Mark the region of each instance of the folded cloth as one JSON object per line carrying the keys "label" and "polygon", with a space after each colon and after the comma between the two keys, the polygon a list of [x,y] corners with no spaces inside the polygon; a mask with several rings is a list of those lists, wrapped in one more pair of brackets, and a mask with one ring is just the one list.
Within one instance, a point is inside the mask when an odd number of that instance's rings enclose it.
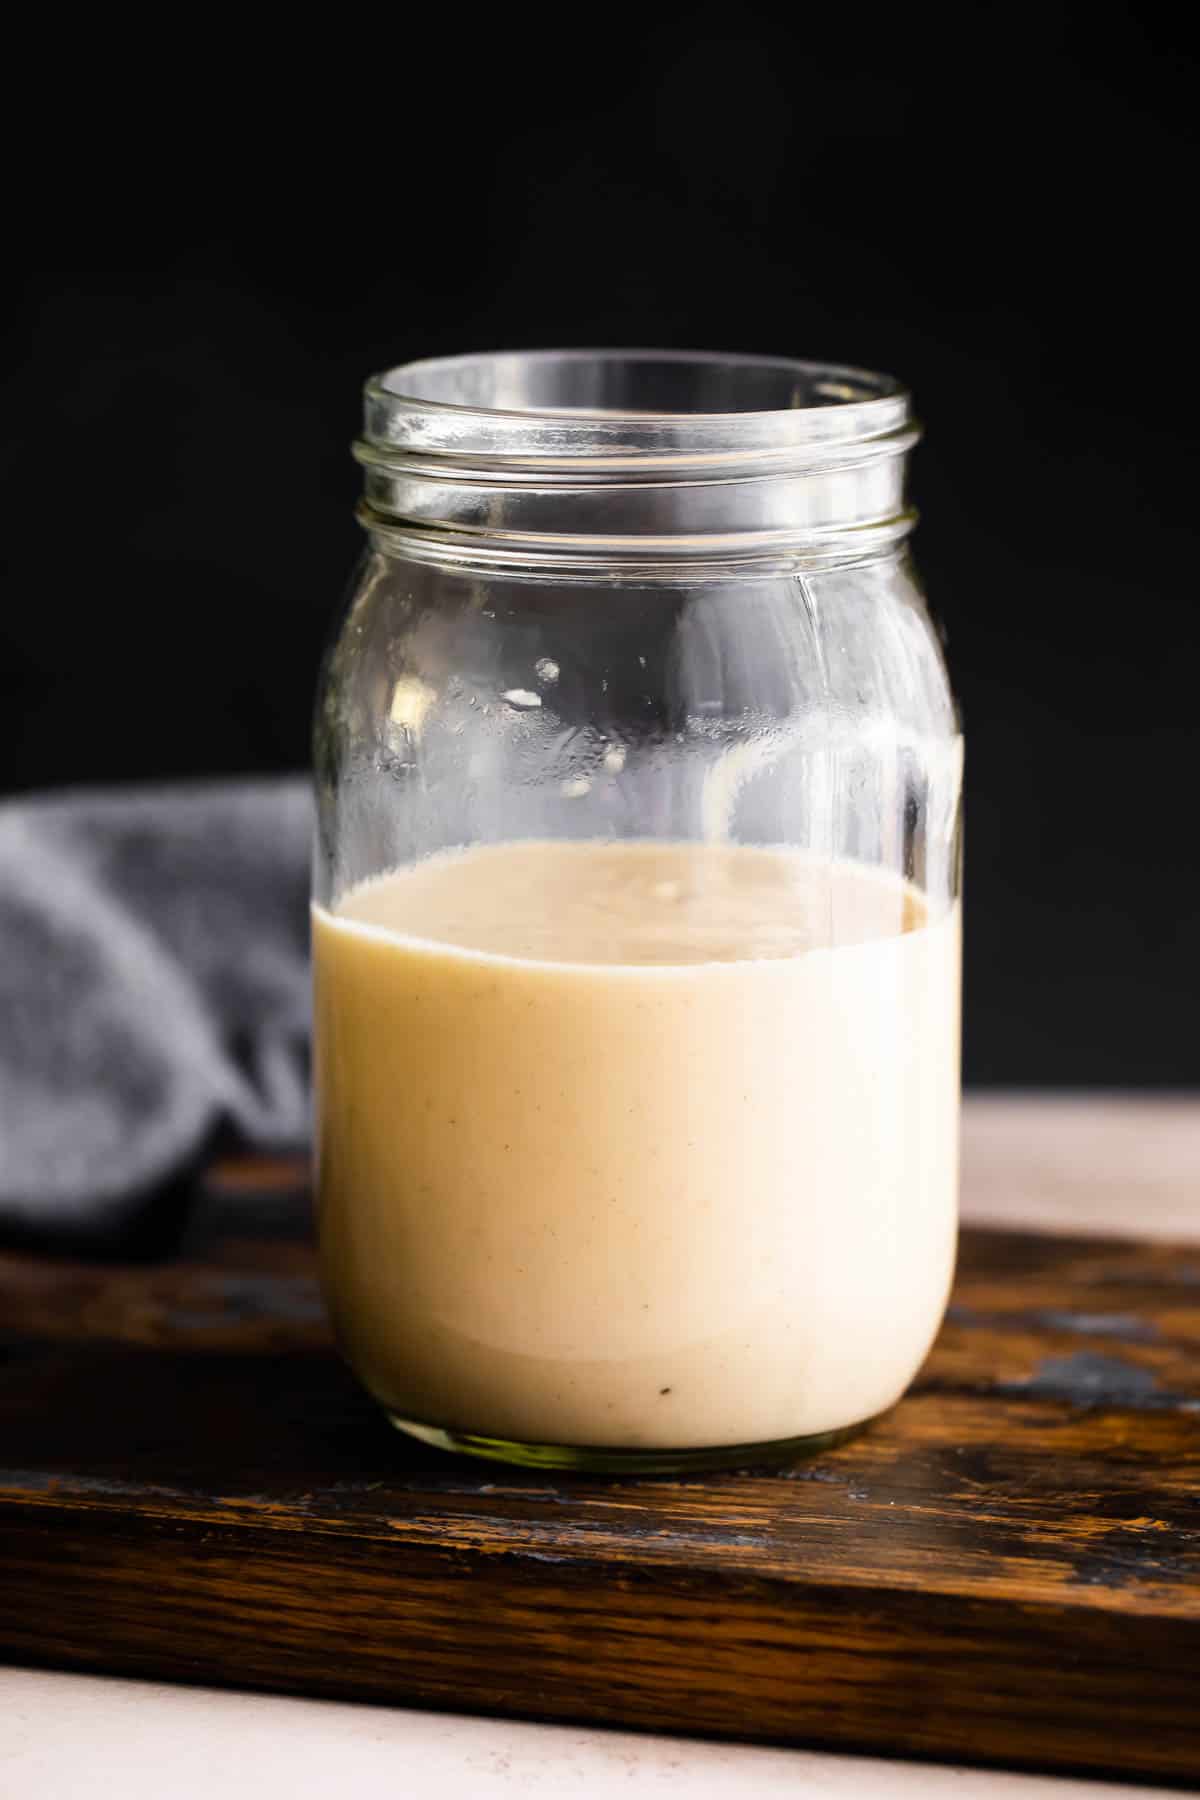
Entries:
{"label": "folded cloth", "polygon": [[308,783],[293,779],[120,791],[73,792],[0,804],[0,1228],[66,1233],[118,1231],[150,1196],[197,1161],[222,1127],[247,1146],[299,1147],[308,1132],[308,893],[311,817]]}

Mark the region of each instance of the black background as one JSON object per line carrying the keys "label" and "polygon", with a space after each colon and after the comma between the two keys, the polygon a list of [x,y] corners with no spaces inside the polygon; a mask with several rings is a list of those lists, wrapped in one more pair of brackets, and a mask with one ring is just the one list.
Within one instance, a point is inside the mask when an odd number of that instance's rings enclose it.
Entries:
{"label": "black background", "polygon": [[350,440],[364,374],[415,355],[504,346],[641,343],[796,354],[886,369],[910,383],[928,434],[915,463],[919,561],[947,640],[968,734],[967,1079],[1022,1084],[1193,1084],[1196,1079],[1196,503],[1189,365],[1194,355],[1195,57],[1176,37],[1186,12],[1127,7],[898,9],[889,15],[702,6],[685,11],[322,16],[318,33],[294,15],[270,42],[175,20],[176,36],[75,26],[10,68],[10,300],[0,427],[6,584],[0,655],[3,790],[302,766],[315,665],[357,551]]}

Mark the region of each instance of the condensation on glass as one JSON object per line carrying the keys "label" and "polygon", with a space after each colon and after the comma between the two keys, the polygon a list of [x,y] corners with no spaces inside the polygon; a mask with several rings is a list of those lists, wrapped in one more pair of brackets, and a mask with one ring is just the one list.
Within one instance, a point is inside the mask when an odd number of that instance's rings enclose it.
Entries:
{"label": "condensation on glass", "polygon": [[[321,679],[314,743],[318,814],[314,884],[319,1230],[329,1304],[345,1353],[396,1422],[433,1442],[510,1459],[656,1468],[787,1453],[864,1422],[911,1380],[940,1319],[953,1258],[958,1076],[958,904],[962,743],[942,656],[909,553],[905,461],[918,435],[906,391],[878,374],[784,360],[663,352],[544,352],[446,358],[394,369],[368,382],[362,440],[364,555]],[[584,1167],[546,1161],[526,1095],[506,1095],[507,1062],[528,1072],[514,1016],[511,1057],[472,1052],[473,1011],[442,1010],[446,981],[516,968],[521,956],[472,959],[460,943],[451,975],[406,962],[363,898],[381,878],[427,865],[485,885],[505,846],[627,847],[679,855],[701,922],[716,852],[772,853],[782,908],[804,913],[798,955],[747,953],[745,994],[701,960],[687,980],[659,969],[639,1040],[638,995],[578,986],[544,1020],[543,1053],[568,1067],[570,1019],[580,1045],[606,1007],[628,1004],[627,1055],[653,1055],[679,1079],[640,1082],[641,1129],[624,1163],[610,1121],[601,1152],[615,1191],[606,1225]],[[554,1142],[584,1159],[614,1038],[581,1067],[591,1088],[553,1101]],[[511,1118],[517,1150],[439,1138],[431,1114]],[[706,1092],[731,1090],[748,1070],[746,1142]],[[463,1060],[462,1093],[430,1085],[453,1027]],[[702,1056],[673,1012],[677,1004],[723,1042]],[[723,1175],[710,1192],[685,1148],[721,1129],[702,1153]],[[782,1069],[792,1099],[754,1112]],[[353,1045],[374,1029],[369,1081]],[[901,967],[892,939],[928,945]],[[878,1314],[907,1320],[890,1339]],[[837,1363],[863,1371],[839,1386]]]}

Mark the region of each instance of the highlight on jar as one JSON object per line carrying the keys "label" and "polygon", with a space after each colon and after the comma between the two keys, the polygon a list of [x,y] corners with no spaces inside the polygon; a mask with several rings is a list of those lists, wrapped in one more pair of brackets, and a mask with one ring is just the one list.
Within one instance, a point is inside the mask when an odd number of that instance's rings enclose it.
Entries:
{"label": "highlight on jar", "polygon": [[943,659],[910,555],[904,470],[918,433],[905,389],[881,374],[787,360],[656,351],[576,351],[453,357],[398,367],[368,382],[362,440],[364,557],[322,673],[314,731],[318,816],[313,905],[317,1219],[323,1284],[341,1350],[397,1427],[436,1446],[522,1463],[609,1471],[670,1470],[791,1458],[864,1426],[895,1403],[915,1376],[941,1323],[953,1270],[957,1228],[962,737]]}

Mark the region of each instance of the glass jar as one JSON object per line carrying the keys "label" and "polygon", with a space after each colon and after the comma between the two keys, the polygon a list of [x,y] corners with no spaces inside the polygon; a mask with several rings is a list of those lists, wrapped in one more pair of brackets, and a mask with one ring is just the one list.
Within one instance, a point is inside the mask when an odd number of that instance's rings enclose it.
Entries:
{"label": "glass jar", "polygon": [[608,1469],[674,1469],[788,1456],[860,1425],[896,1401],[924,1359],[943,1314],[955,1253],[959,1058],[961,736],[940,652],[906,548],[905,459],[917,436],[906,393],[890,378],[784,360],[663,352],[556,352],[466,356],[399,367],[367,383],[363,440],[367,550],[322,676],[316,724],[317,835],[314,918],[318,1235],[327,1300],[344,1354],[398,1427],[430,1443],[521,1463]]}

